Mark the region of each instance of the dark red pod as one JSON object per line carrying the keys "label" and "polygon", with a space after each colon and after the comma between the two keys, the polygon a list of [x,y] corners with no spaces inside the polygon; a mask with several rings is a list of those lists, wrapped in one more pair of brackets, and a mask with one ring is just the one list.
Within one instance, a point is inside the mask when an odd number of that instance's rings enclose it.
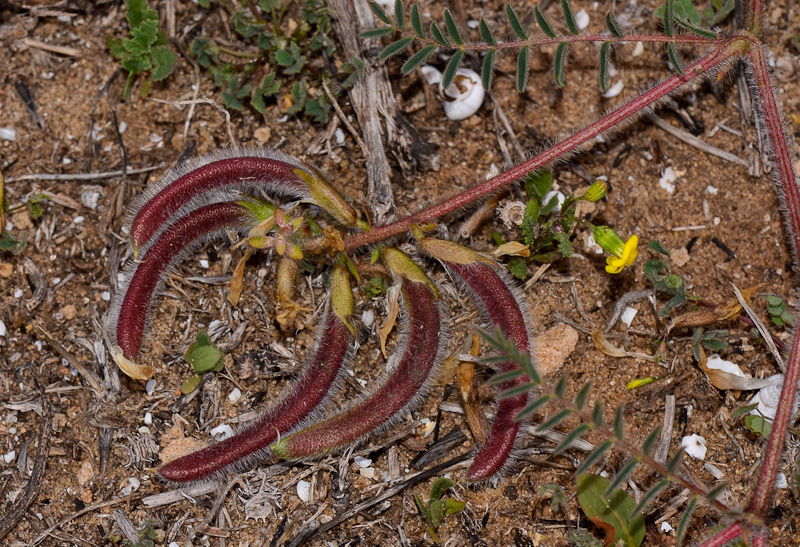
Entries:
{"label": "dark red pod", "polygon": [[136,253],[165,225],[184,215],[178,213],[182,208],[191,207],[191,202],[203,194],[214,192],[218,198],[235,199],[238,192],[259,190],[296,199],[311,200],[311,194],[307,183],[297,173],[298,169],[310,174],[310,168],[288,155],[270,149],[234,148],[219,151],[191,160],[167,174],[154,187],[148,187],[142,195],[137,198],[131,210],[131,242]]}
{"label": "dark red pod", "polygon": [[[497,265],[488,262],[478,261],[466,265],[442,261],[450,270],[463,280],[481,303],[493,324],[501,329],[504,334],[514,342],[519,350],[530,353],[532,348],[524,310],[526,307],[521,299],[517,297]],[[496,417],[487,440],[477,454],[467,474],[469,480],[476,481],[488,479],[500,471],[507,461],[516,440],[520,424],[513,419],[524,407],[528,398],[526,394],[500,400]],[[501,385],[501,389],[508,389],[522,384],[528,381],[524,375]],[[504,372],[518,368],[514,362],[505,362],[500,366]]]}
{"label": "dark red pod", "polygon": [[402,344],[389,361],[395,360],[393,370],[380,389],[360,402],[335,416],[283,438],[271,447],[274,454],[280,458],[297,459],[314,456],[333,451],[359,441],[368,435],[400,418],[423,398],[427,392],[442,356],[445,336],[441,322],[440,310],[430,286],[426,283],[402,279],[403,302],[408,312],[408,321],[404,329]]}
{"label": "dark red pod", "polygon": [[234,436],[171,462],[157,471],[163,479],[178,482],[187,482],[211,479],[233,470],[244,470],[270,454],[268,447],[282,435],[296,427],[319,407],[335,391],[351,346],[352,339],[350,330],[329,305],[324,323],[319,329],[318,342],[304,369],[303,374],[285,398],[271,408],[252,424]]}

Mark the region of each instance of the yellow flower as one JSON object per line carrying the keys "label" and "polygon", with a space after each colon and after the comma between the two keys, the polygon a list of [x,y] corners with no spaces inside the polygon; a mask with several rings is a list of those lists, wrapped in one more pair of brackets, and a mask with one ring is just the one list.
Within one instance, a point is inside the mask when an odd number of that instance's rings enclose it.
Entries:
{"label": "yellow flower", "polygon": [[607,262],[606,271],[611,274],[619,273],[623,268],[632,264],[638,256],[638,238],[636,235],[632,235],[625,244],[621,253],[607,258]]}

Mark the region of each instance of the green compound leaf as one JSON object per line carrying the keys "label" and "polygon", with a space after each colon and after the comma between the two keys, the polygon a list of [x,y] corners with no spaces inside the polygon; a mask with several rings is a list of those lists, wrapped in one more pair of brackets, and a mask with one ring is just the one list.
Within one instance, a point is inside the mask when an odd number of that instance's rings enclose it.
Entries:
{"label": "green compound leaf", "polygon": [[405,37],[389,45],[380,52],[379,57],[380,60],[384,60],[402,51],[406,48],[413,42],[414,38],[412,37]]}
{"label": "green compound leaf", "polygon": [[514,421],[521,421],[532,415],[537,411],[544,406],[551,400],[552,396],[546,395],[537,399],[536,399],[530,403],[522,410],[515,416]]}
{"label": "green compound leaf", "polygon": [[604,427],[604,421],[602,405],[601,401],[597,400],[593,409],[592,416],[592,420],[595,425],[599,427]]}
{"label": "green compound leaf", "polygon": [[606,545],[623,545],[627,547],[638,547],[643,541],[645,534],[645,525],[643,515],[638,515],[630,521],[627,517],[636,505],[633,499],[621,490],[616,490],[609,496],[604,495],[610,481],[596,475],[590,474],[583,474],[577,478],[577,497],[582,510],[593,523],[604,530],[606,535],[605,540]]}
{"label": "green compound leaf", "polygon": [[521,94],[525,89],[529,72],[529,60],[530,46],[525,46],[519,51],[517,62],[517,89]]}
{"label": "green compound leaf", "polygon": [[491,86],[494,70],[494,61],[497,50],[493,49],[488,51],[485,57],[482,65],[481,74],[482,85],[485,91],[489,91]]}
{"label": "green compound leaf", "polygon": [[687,505],[687,507],[682,516],[676,531],[676,542],[679,546],[683,544],[687,530],[698,501],[698,497],[696,496],[691,499]]}
{"label": "green compound leaf", "polygon": [[671,63],[675,67],[676,71],[682,76],[686,76],[685,75],[683,64],[679,56],[677,48],[675,42],[669,42],[667,48],[668,57]]}
{"label": "green compound leaf", "polygon": [[581,388],[576,396],[575,400],[575,404],[578,409],[582,410],[585,405],[587,399],[591,389],[592,385],[591,381],[587,381]]}
{"label": "green compound leaf", "polygon": [[449,9],[446,8],[444,11],[444,19],[446,28],[448,33],[454,42],[458,45],[464,46],[463,39],[453,16]]}
{"label": "green compound leaf", "polygon": [[572,443],[584,435],[592,427],[588,424],[583,424],[566,435],[556,448],[553,453],[553,455],[558,455],[567,450]]}
{"label": "green compound leaf", "polygon": [[531,246],[535,240],[537,232],[537,222],[539,215],[539,207],[536,199],[529,199],[527,203],[521,226],[524,244]]}
{"label": "green compound leaf", "polygon": [[663,22],[664,30],[666,35],[671,37],[674,36],[674,23],[675,17],[674,0],[666,0],[664,5]]}
{"label": "green compound leaf", "polygon": [[545,431],[554,427],[572,414],[574,412],[570,409],[563,409],[557,413],[540,425],[535,429],[539,432]]}
{"label": "green compound leaf", "polygon": [[600,57],[599,74],[600,88],[603,92],[607,91],[609,83],[609,71],[611,43],[609,40],[602,43],[600,50]]}
{"label": "green compound leaf", "polygon": [[552,26],[547,18],[537,5],[534,9],[534,15],[537,23],[546,36],[551,38],[555,38],[556,34]]}
{"label": "green compound leaf", "polygon": [[395,8],[394,6],[396,24],[398,29],[401,31],[405,29],[405,18],[403,0],[395,0]]}
{"label": "green compound leaf", "polygon": [[587,471],[604,456],[607,451],[614,445],[614,441],[608,440],[596,447],[584,460],[576,471],[574,475],[579,476],[583,474]]}
{"label": "green compound leaf", "polygon": [[390,34],[394,32],[394,28],[389,26],[372,29],[362,32],[359,36],[364,39],[375,38],[379,38]]}
{"label": "green compound leaf", "polygon": [[564,12],[565,22],[570,33],[577,36],[579,34],[579,30],[575,19],[575,15],[570,3],[569,0],[562,0],[561,3],[563,14]]}
{"label": "green compound leaf", "polygon": [[614,36],[618,38],[623,37],[623,33],[619,24],[614,17],[613,13],[610,12],[606,14],[605,19],[606,25],[610,33]]}
{"label": "green compound leaf", "polygon": [[604,493],[605,496],[610,496],[612,493],[623,485],[639,463],[639,459],[633,459],[624,466],[617,474],[612,482]]}
{"label": "green compound leaf", "polygon": [[709,29],[706,29],[681,18],[676,18],[675,22],[677,25],[690,32],[701,37],[712,39],[717,39],[717,33]]}
{"label": "green compound leaf", "polygon": [[651,501],[654,500],[660,491],[670,483],[665,479],[652,486],[642,497],[639,503],[632,511],[628,518],[634,517],[643,512]]}
{"label": "green compound leaf", "polygon": [[414,54],[402,67],[401,71],[404,75],[408,74],[418,67],[420,65],[425,62],[428,57],[433,53],[437,46],[434,44],[430,44]]}
{"label": "green compound leaf", "polygon": [[436,22],[431,22],[430,30],[434,40],[440,45],[446,47],[451,47],[450,42],[439,26]]}
{"label": "green compound leaf", "polygon": [[152,74],[151,74],[153,81],[161,81],[169,75],[173,69],[178,58],[168,45],[153,46],[151,53],[152,63]]}
{"label": "green compound leaf", "polygon": [[485,43],[491,46],[496,46],[497,43],[488,25],[485,20],[481,17],[479,25],[480,33],[482,38]]}
{"label": "green compound leaf", "polygon": [[392,22],[391,20],[386,14],[381,6],[375,2],[370,1],[372,2],[368,2],[368,5],[373,14],[384,23],[391,26]]}
{"label": "green compound leaf", "polygon": [[442,83],[443,89],[447,89],[452,83],[455,77],[458,68],[464,57],[464,51],[458,49],[448,63],[443,74]]}
{"label": "green compound leaf", "polygon": [[565,69],[568,50],[568,42],[561,42],[557,49],[554,61],[554,76],[555,82],[558,87],[565,87]]}
{"label": "green compound leaf", "polygon": [[648,248],[656,252],[666,256],[670,256],[669,250],[665,246],[663,243],[657,240],[653,240],[647,244]]}
{"label": "green compound leaf", "polygon": [[660,426],[654,429],[648,436],[643,443],[641,448],[642,452],[651,457],[653,450],[655,446],[655,443],[658,438],[660,434],[661,430]]}
{"label": "green compound leaf", "polygon": [[518,17],[514,9],[510,4],[506,4],[506,14],[510,25],[512,29],[519,39],[523,40],[527,40],[528,38]]}
{"label": "green compound leaf", "polygon": [[618,406],[615,413],[615,418],[613,427],[615,436],[619,439],[624,438],[624,418],[622,406]]}
{"label": "green compound leaf", "polygon": [[499,393],[499,397],[500,399],[512,398],[526,393],[538,385],[533,382],[529,382],[524,384],[510,388]]}
{"label": "green compound leaf", "polygon": [[421,18],[418,6],[414,4],[411,9],[410,15],[412,26],[414,30],[418,37],[422,39],[427,38],[422,25]]}

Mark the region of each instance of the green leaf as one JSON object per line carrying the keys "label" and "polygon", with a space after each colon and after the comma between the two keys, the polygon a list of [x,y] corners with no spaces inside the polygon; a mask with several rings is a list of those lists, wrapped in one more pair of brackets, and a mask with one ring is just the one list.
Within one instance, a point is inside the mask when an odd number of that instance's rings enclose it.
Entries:
{"label": "green leaf", "polygon": [[628,518],[629,520],[633,517],[639,516],[646,508],[651,501],[654,500],[660,491],[669,484],[668,480],[664,479],[652,487],[643,495],[638,504],[632,511]]}
{"label": "green leaf", "polygon": [[536,238],[537,230],[537,223],[539,215],[539,207],[536,199],[529,199],[523,216],[521,227],[524,243],[529,246],[533,244]]}
{"label": "green leaf", "polygon": [[675,17],[674,6],[674,0],[666,0],[664,5],[663,18],[663,23],[665,34],[668,36],[674,36],[674,21]]}
{"label": "green leaf", "polygon": [[17,239],[10,231],[4,231],[0,236],[0,250],[9,252],[17,256],[24,248],[26,244],[26,237],[24,231],[22,240]]}
{"label": "green leaf", "polygon": [[452,40],[458,45],[463,46],[464,42],[454,18],[452,14],[448,8],[445,8],[444,13],[444,19],[446,28],[449,35]]}
{"label": "green leaf", "polygon": [[266,110],[266,106],[264,98],[268,96],[273,95],[278,91],[283,81],[276,79],[276,73],[270,73],[264,77],[260,85],[255,87],[253,91],[253,96],[251,100],[252,106],[260,113],[264,114]]}
{"label": "green leaf", "polygon": [[682,545],[690,522],[698,501],[698,497],[694,496],[689,502],[682,516],[676,531],[676,542],[678,545]]}
{"label": "green leaf", "polygon": [[405,18],[403,0],[395,0],[395,4],[394,9],[397,28],[402,32],[405,28]]}
{"label": "green leaf", "polygon": [[433,500],[440,500],[444,493],[449,489],[455,486],[455,482],[445,477],[441,477],[436,480],[433,484],[431,488],[431,494],[430,498],[433,502]]}
{"label": "green leaf", "polygon": [[429,513],[429,523],[434,532],[438,529],[445,515],[445,511],[446,507],[444,502],[440,500],[434,500],[430,500],[428,505]]}
{"label": "green leaf", "polygon": [[211,371],[222,361],[224,356],[223,352],[212,343],[208,334],[204,331],[199,331],[196,335],[196,340],[188,349],[184,355],[184,359],[193,366],[195,373],[201,373]]}
{"label": "green leaf", "polygon": [[604,495],[609,496],[624,484],[637,466],[640,463],[638,459],[632,459],[621,469],[617,473],[614,479],[608,487]]}
{"label": "green leaf", "polygon": [[452,84],[456,74],[456,72],[464,56],[464,50],[458,50],[453,55],[447,65],[443,74],[442,81],[442,88],[446,89]]}
{"label": "green leaf", "polygon": [[599,427],[603,427],[604,425],[603,411],[602,406],[602,402],[598,399],[595,403],[592,414],[592,422]]}
{"label": "green leaf", "polygon": [[568,387],[568,382],[565,376],[562,376],[555,385],[554,389],[554,393],[557,397],[564,398]]}
{"label": "green leaf", "polygon": [[554,61],[554,76],[555,82],[558,87],[565,87],[565,71],[568,49],[568,42],[561,42],[558,46]]}
{"label": "green leaf", "polygon": [[427,508],[424,504],[420,496],[416,493],[414,493],[414,499],[419,510],[421,514],[425,517],[426,521],[430,520],[429,512]]}
{"label": "green leaf", "polygon": [[568,408],[567,409],[563,409],[541,424],[535,430],[539,432],[545,431],[554,427],[571,415],[574,412]]}
{"label": "green leaf", "polygon": [[641,448],[642,452],[649,456],[650,456],[657,440],[660,434],[661,428],[657,426],[648,436],[643,443]]}
{"label": "green leaf", "polygon": [[153,69],[151,75],[153,81],[160,81],[166,78],[172,71],[177,61],[177,56],[169,46],[163,45],[153,47],[151,52]]}
{"label": "green leaf", "polygon": [[681,18],[676,18],[674,22],[678,24],[677,25],[690,32],[701,37],[712,39],[717,39],[717,33],[711,30],[695,25],[688,21]]}
{"label": "green leaf", "polygon": [[574,12],[569,1],[570,0],[561,0],[562,10],[564,14],[565,22],[570,33],[576,36],[579,35],[579,30],[576,23]]}
{"label": "green leaf", "polygon": [[530,46],[525,46],[519,52],[517,60],[517,89],[521,94],[525,89],[529,72],[529,60]]}
{"label": "green leaf", "polygon": [[419,9],[417,4],[413,4],[410,15],[412,26],[417,36],[422,39],[427,38],[422,25]]}
{"label": "green leaf", "polygon": [[119,39],[113,36],[109,35],[106,39],[106,46],[109,50],[112,56],[119,60],[125,59],[127,56],[127,50],[124,48],[122,40]]}
{"label": "green leaf", "polygon": [[184,394],[188,394],[192,392],[196,389],[199,384],[201,380],[201,376],[198,374],[196,374],[183,381],[180,387],[180,391]]}
{"label": "green leaf", "polygon": [[527,418],[532,415],[537,411],[544,406],[551,400],[552,396],[546,395],[534,400],[530,403],[517,414],[514,419],[516,421],[521,421]]}
{"label": "green leaf", "polygon": [[429,44],[420,50],[405,62],[400,71],[405,75],[410,73],[420,65],[425,62],[428,57],[433,53],[437,46],[434,44]]}
{"label": "green leaf", "polygon": [[605,41],[601,46],[600,51],[600,59],[599,72],[600,88],[603,92],[607,91],[609,84],[609,67],[611,44],[609,41]]}
{"label": "green leaf", "polygon": [[617,406],[615,413],[615,417],[613,427],[615,436],[619,439],[624,439],[624,417],[623,410],[622,406]]}
{"label": "green leaf", "polygon": [[481,74],[482,85],[485,91],[489,91],[491,86],[494,68],[494,59],[497,51],[493,49],[488,51],[485,57],[482,65]]}
{"label": "green leaf", "polygon": [[606,25],[610,33],[614,36],[618,38],[623,37],[623,33],[619,24],[614,17],[613,13],[610,12],[606,14],[605,19]]}
{"label": "green leaf", "polygon": [[527,279],[528,271],[528,266],[527,262],[523,259],[519,257],[515,257],[508,262],[509,271],[518,279],[523,280]]}
{"label": "green leaf", "polygon": [[545,169],[541,169],[535,171],[527,176],[524,181],[525,189],[529,199],[537,199],[540,203],[543,198],[549,191],[552,186],[552,174],[550,170]]}
{"label": "green leaf", "polygon": [[534,15],[537,23],[545,35],[551,38],[555,38],[556,34],[551,25],[549,21],[538,5],[534,9]]}
{"label": "green leaf", "polygon": [[466,506],[466,502],[453,499],[449,498],[445,500],[445,517],[462,511]]}
{"label": "green leaf", "polygon": [[371,1],[367,3],[373,14],[384,23],[388,25],[392,25],[392,22],[383,9],[380,5],[375,2]]}
{"label": "green leaf", "polygon": [[131,36],[134,42],[142,49],[139,50],[143,53],[149,52],[151,46],[157,41],[158,29],[158,23],[157,19],[149,19],[144,21],[139,25],[130,29]]}
{"label": "green leaf", "polygon": [[612,440],[607,440],[595,448],[584,460],[575,472],[575,476],[581,476],[603,457],[608,450],[615,444]]}
{"label": "green leaf", "polygon": [[588,398],[592,385],[591,381],[587,381],[581,388],[575,398],[575,404],[578,409],[582,410]]}
{"label": "green leaf", "polygon": [[616,490],[609,496],[604,495],[609,485],[609,481],[599,476],[587,473],[579,476],[577,480],[577,496],[580,506],[587,517],[606,532],[605,542],[609,545],[619,545],[620,543],[626,547],[638,547],[643,541],[645,534],[645,526],[644,519],[640,514],[631,520],[627,518],[636,504],[633,499],[621,490]]}
{"label": "green leaf", "polygon": [[522,26],[518,17],[514,9],[511,4],[506,4],[506,14],[510,25],[512,29],[517,36],[521,40],[527,40],[528,38],[525,31]]}
{"label": "green leaf", "polygon": [[380,27],[362,32],[359,36],[364,39],[373,38],[379,38],[391,34],[395,30],[389,26],[384,27]]}
{"label": "green leaf", "polygon": [[737,409],[731,413],[731,419],[736,420],[742,416],[747,414],[758,407],[758,402],[753,404],[744,406]]}
{"label": "green leaf", "polygon": [[447,37],[436,22],[432,22],[430,28],[431,33],[434,40],[440,45],[447,47],[452,47]]}
{"label": "green leaf", "polygon": [[497,43],[489,27],[484,18],[481,18],[479,24],[480,33],[482,38],[485,43],[491,46],[496,46]]}
{"label": "green leaf", "polygon": [[684,452],[683,448],[678,450],[678,451],[669,462],[666,467],[671,474],[675,474],[679,468]]}
{"label": "green leaf", "polygon": [[666,256],[670,256],[668,249],[664,245],[664,244],[657,240],[653,240],[648,243],[647,246],[650,249],[656,252]]}
{"label": "green leaf", "polygon": [[553,455],[558,455],[567,450],[572,443],[581,437],[591,429],[590,424],[583,424],[578,427],[566,435],[564,438],[554,450]]}
{"label": "green leaf", "polygon": [[414,38],[412,37],[405,37],[389,45],[380,52],[379,57],[380,60],[384,60],[400,52],[409,46],[413,42]]}
{"label": "green leaf", "polygon": [[772,426],[770,422],[766,420],[763,416],[757,415],[748,415],[745,419],[745,426],[758,436],[769,437],[772,430]]}
{"label": "green leaf", "polygon": [[681,76],[685,76],[685,73],[682,61],[681,60],[675,42],[669,42],[667,46],[667,51],[670,62]]}
{"label": "green leaf", "polygon": [[528,382],[523,384],[504,390],[499,393],[499,399],[505,399],[515,397],[519,395],[525,394],[531,390],[539,384],[532,382]]}
{"label": "green leaf", "polygon": [[565,232],[558,232],[553,235],[553,239],[557,242],[558,251],[564,258],[568,258],[572,256],[574,252],[573,246],[569,239],[569,234]]}
{"label": "green leaf", "polygon": [[[487,383],[491,385],[501,384],[517,378],[523,374],[523,371],[519,369],[515,369],[499,373],[490,377]],[[498,355],[500,356],[489,357],[481,359],[481,364],[488,364],[504,362],[508,362],[508,356],[504,355]]]}

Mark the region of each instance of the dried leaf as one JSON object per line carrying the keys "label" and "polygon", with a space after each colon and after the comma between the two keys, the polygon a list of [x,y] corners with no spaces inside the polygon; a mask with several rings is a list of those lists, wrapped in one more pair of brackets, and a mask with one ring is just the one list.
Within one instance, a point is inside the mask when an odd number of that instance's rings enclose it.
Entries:
{"label": "dried leaf", "polygon": [[511,241],[498,246],[493,252],[494,256],[498,258],[505,255],[514,256],[529,257],[531,253],[529,246],[517,241]]}
{"label": "dried leaf", "polygon": [[142,365],[128,359],[124,355],[122,349],[118,346],[116,346],[110,350],[113,358],[122,372],[136,380],[149,380],[154,374],[154,367],[151,365]]}
{"label": "dried leaf", "polygon": [[613,345],[607,340],[604,331],[597,329],[592,329],[592,340],[595,348],[609,356],[616,357],[624,357],[627,355],[626,351]]}
{"label": "dried leaf", "polygon": [[[465,412],[465,416],[470,430],[476,442],[482,445],[488,436],[489,430],[488,422],[479,405],[478,386],[474,376],[475,363],[467,361],[462,361],[459,365],[457,371],[457,378],[460,398]],[[477,334],[473,332],[472,339],[472,346],[470,350],[470,355],[476,357],[480,355],[480,342]]]}
{"label": "dried leaf", "polygon": [[705,373],[712,385],[718,389],[725,390],[749,390],[758,389],[773,384],[768,380],[746,377],[742,376],[715,368],[711,368],[707,366],[708,360],[702,346],[699,347],[700,357],[698,364],[699,368]]}
{"label": "dried leaf", "polygon": [[244,254],[239,261],[232,275],[230,283],[230,288],[227,298],[232,307],[237,307],[243,288],[243,283],[245,264],[252,255],[254,251],[250,248],[247,248]]}
{"label": "dried leaf", "polygon": [[[742,311],[742,307],[736,298],[726,303],[709,309],[704,309],[687,312],[678,316],[667,328],[668,333],[674,328],[687,327],[698,327],[733,318]],[[766,286],[765,282],[740,291],[748,304],[754,293]]]}
{"label": "dried leaf", "polygon": [[389,358],[386,351],[386,340],[393,329],[399,312],[399,303],[400,285],[395,283],[387,292],[387,316],[385,321],[381,327],[378,333],[381,347],[381,351],[385,358]]}

